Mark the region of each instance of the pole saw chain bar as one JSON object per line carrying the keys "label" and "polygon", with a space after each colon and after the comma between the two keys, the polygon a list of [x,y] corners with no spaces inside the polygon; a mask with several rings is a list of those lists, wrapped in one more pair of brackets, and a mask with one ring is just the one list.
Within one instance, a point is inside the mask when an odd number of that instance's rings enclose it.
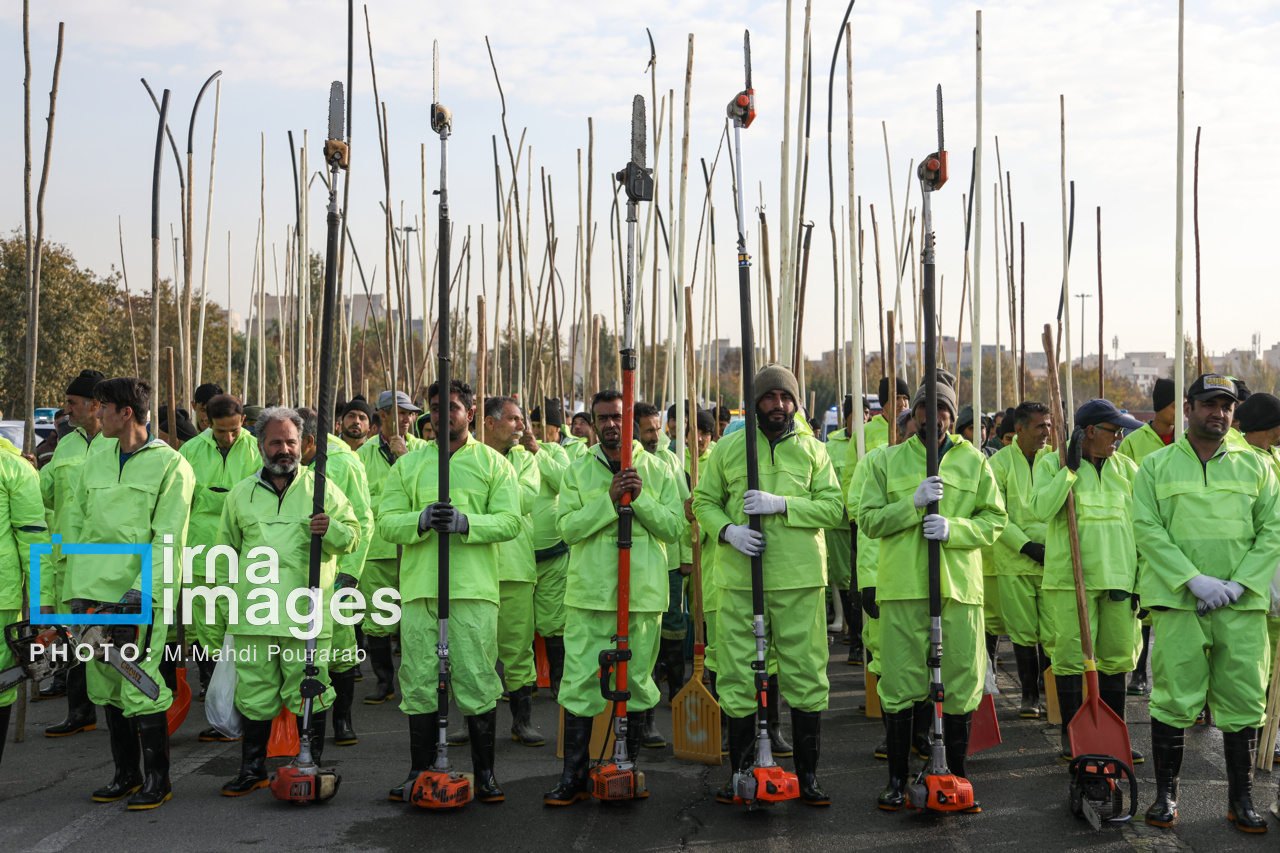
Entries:
{"label": "pole saw chain bar", "polygon": [[[610,682],[617,664],[625,661],[629,662],[632,658],[632,650],[613,648],[600,651],[598,657],[601,694],[607,700],[611,702],[625,702],[630,700],[631,694],[629,690],[619,690],[611,689]],[[626,637],[615,637],[613,642],[626,641]]]}

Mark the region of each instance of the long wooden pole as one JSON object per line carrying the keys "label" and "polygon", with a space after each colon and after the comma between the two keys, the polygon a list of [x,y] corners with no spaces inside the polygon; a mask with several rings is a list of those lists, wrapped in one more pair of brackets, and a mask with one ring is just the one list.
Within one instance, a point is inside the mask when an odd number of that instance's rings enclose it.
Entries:
{"label": "long wooden pole", "polygon": [[[1186,381],[1185,374],[1183,296],[1184,173],[1185,143],[1184,35],[1185,31],[1185,0],[1179,0],[1177,100],[1176,172],[1175,257],[1174,285],[1175,293],[1174,401],[1184,400]],[[1183,417],[1179,408],[1175,406],[1175,416],[1173,426],[1173,442],[1179,440],[1183,430]]]}
{"label": "long wooden pole", "polygon": [[211,232],[212,206],[216,161],[216,150],[220,111],[220,90],[221,82],[219,78],[215,85],[215,108],[211,147],[209,185],[207,204],[201,279],[201,296],[199,317],[196,336],[195,371],[192,391],[201,384],[203,376],[203,345],[206,317],[209,244]]}
{"label": "long wooden pole", "polygon": [[888,343],[887,356],[888,400],[880,400],[882,411],[888,424],[888,442],[891,447],[897,444],[897,416],[896,407],[897,395],[896,391],[897,383],[895,344],[894,312],[892,310],[887,313]]}
{"label": "long wooden pole", "polygon": [[153,171],[151,232],[152,254],[151,331],[151,345],[149,354],[151,395],[149,416],[152,433],[158,428],[159,387],[159,332],[160,298],[159,250],[160,242],[159,211],[164,139],[170,95],[170,91],[165,89],[162,96],[158,126]]}
{"label": "long wooden pole", "polygon": [[686,327],[692,324],[691,310],[686,312],[686,303],[691,304],[685,283],[686,212],[690,132],[690,118],[694,46],[694,35],[689,33],[688,41],[683,110],[677,241],[675,275],[672,279],[677,291],[671,295],[675,310],[672,344],[674,378],[673,389],[676,405],[676,456],[679,464],[683,464],[685,445],[685,430],[687,417],[694,414],[692,407],[686,410],[693,386],[688,383],[684,342]]}
{"label": "long wooden pole", "polygon": [[1070,219],[1068,211],[1068,193],[1066,173],[1065,98],[1060,94],[1060,176],[1062,192],[1062,231],[1063,235],[1062,250],[1062,305],[1063,323],[1059,343],[1063,348],[1065,359],[1064,397],[1063,402],[1066,407],[1063,413],[1067,429],[1067,435],[1071,435],[1074,410],[1070,321],[1069,283]]}
{"label": "long wooden pole", "polygon": [[[982,173],[984,142],[983,130],[982,61],[982,11],[976,10],[976,92],[975,103],[976,135],[972,201],[973,263],[971,275],[972,317],[972,330],[971,361],[973,398],[972,405],[976,424],[982,413],[982,374],[983,370],[981,316],[982,197]],[[981,430],[976,428],[973,432],[973,442],[976,448],[981,446]]]}
{"label": "long wooden pole", "polygon": [[1198,193],[1199,161],[1201,133],[1202,127],[1197,127],[1194,152],[1193,183],[1193,218],[1195,265],[1195,299],[1196,321],[1196,355],[1197,375],[1203,375],[1203,343],[1201,317],[1201,259],[1198,208]]}
{"label": "long wooden pole", "polygon": [[1099,205],[1096,210],[1097,232],[1098,297],[1098,330],[1099,352],[1098,377],[1098,399],[1105,399],[1105,355],[1104,332],[1103,291],[1102,258],[1101,220],[1101,208]]}

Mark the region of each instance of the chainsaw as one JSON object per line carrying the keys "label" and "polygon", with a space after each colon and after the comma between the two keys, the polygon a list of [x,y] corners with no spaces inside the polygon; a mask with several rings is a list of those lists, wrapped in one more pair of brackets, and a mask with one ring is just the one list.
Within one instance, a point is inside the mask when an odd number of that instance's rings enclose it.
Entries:
{"label": "chainsaw", "polygon": [[70,637],[63,626],[41,627],[34,626],[28,621],[21,621],[5,626],[4,639],[17,662],[16,666],[0,671],[0,694],[28,679],[37,682],[67,671],[73,667],[75,660],[69,648]]}

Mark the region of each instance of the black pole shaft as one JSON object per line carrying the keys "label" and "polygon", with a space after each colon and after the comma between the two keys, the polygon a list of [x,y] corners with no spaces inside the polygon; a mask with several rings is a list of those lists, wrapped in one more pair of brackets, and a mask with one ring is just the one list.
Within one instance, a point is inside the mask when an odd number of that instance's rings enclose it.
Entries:
{"label": "black pole shaft", "polygon": [[[922,296],[923,320],[925,328],[924,378],[926,411],[926,455],[927,477],[937,476],[939,471],[939,450],[937,384],[936,379],[937,358],[935,306],[935,268],[932,230],[925,235]],[[940,541],[931,538],[928,542],[929,596],[930,616],[941,617],[940,550]],[[926,227],[932,227],[928,212],[929,198],[927,194],[923,203],[926,207]],[[932,501],[926,510],[930,514],[937,514],[938,504]],[[979,429],[981,422],[981,412],[975,412],[975,418]]]}
{"label": "black pole shaft", "polygon": [[[451,401],[450,272],[450,227],[446,180],[447,170],[447,129],[441,131],[441,176],[439,194],[439,279],[437,349],[438,357],[438,415],[436,427],[436,440],[439,452],[437,501],[444,505],[450,503]],[[447,625],[450,601],[450,535],[442,531],[439,535],[438,556],[438,618],[442,624]],[[448,679],[445,667],[441,665],[437,688],[437,712],[443,729],[447,724],[448,694]]]}

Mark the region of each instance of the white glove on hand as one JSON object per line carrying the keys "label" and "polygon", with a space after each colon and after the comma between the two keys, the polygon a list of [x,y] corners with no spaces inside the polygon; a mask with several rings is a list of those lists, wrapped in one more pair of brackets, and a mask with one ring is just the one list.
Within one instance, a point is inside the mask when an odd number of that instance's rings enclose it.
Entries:
{"label": "white glove on hand", "polygon": [[1232,604],[1236,603],[1243,594],[1244,588],[1238,582],[1232,581],[1225,581],[1224,586]]}
{"label": "white glove on hand", "polygon": [[786,498],[758,490],[749,490],[744,493],[744,515],[772,515],[786,513]]}
{"label": "white glove on hand", "polygon": [[922,525],[925,539],[934,540],[944,543],[949,540],[949,522],[945,517],[935,514],[931,514],[924,517]]}
{"label": "white glove on hand", "polygon": [[724,541],[746,556],[753,557],[763,553],[765,546],[765,539],[762,533],[751,530],[749,526],[743,525],[728,525],[722,534]]}
{"label": "white glove on hand", "polygon": [[1187,581],[1186,586],[1205,606],[1208,611],[1230,604],[1232,601],[1226,585],[1220,580],[1204,574],[1200,574]]}
{"label": "white glove on hand", "polygon": [[914,494],[913,499],[914,506],[918,509],[924,509],[929,503],[942,501],[943,495],[943,482],[939,476],[925,478],[918,487]]}

